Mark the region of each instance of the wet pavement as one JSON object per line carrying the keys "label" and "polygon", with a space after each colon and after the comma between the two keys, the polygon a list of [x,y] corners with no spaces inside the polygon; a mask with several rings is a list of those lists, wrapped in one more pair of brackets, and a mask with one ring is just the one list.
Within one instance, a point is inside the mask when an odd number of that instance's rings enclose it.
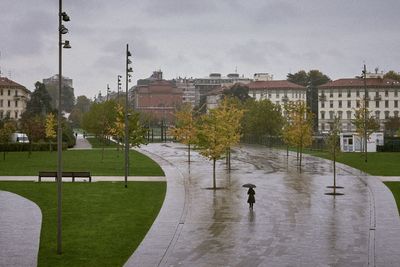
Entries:
{"label": "wet pavement", "polygon": [[83,137],[83,134],[78,133],[76,139],[76,143],[74,147],[68,150],[90,149],[92,149],[92,145]]}
{"label": "wet pavement", "polygon": [[[329,161],[309,156],[305,156],[301,173],[294,155],[286,156],[286,151],[275,150],[259,146],[243,146],[236,149],[232,156],[232,169],[229,173],[223,160],[217,161],[217,190],[208,190],[212,185],[212,163],[195,153],[191,154],[193,162],[189,166],[187,160],[186,147],[179,144],[151,144],[142,148],[165,169],[167,180],[167,196],[160,213],[145,239],[137,250],[124,266],[387,266],[399,266],[400,258],[400,218],[391,192],[376,178],[338,163],[337,176],[337,184],[345,188],[337,190],[345,195],[335,197],[324,194],[332,191],[325,186],[333,185],[332,167]],[[245,183],[257,184],[254,212],[248,209],[246,189],[241,186]]]}
{"label": "wet pavement", "polygon": [[36,204],[18,195],[8,192],[0,191],[0,267],[19,266],[37,266],[37,260],[39,245],[42,216],[40,209]]}

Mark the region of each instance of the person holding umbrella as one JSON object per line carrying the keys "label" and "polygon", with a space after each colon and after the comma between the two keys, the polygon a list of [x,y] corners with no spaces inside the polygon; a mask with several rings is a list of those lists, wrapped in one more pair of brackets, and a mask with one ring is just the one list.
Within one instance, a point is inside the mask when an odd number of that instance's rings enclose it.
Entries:
{"label": "person holding umbrella", "polygon": [[249,188],[247,194],[248,194],[248,198],[247,203],[249,203],[249,207],[252,211],[253,210],[253,206],[255,202],[255,190],[253,188],[257,187],[253,184],[244,184],[243,187],[245,187]]}

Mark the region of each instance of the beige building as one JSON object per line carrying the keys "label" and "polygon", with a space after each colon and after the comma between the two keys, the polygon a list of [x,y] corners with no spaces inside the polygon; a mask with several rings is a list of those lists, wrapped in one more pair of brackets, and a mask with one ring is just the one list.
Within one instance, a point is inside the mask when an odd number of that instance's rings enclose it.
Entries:
{"label": "beige building", "polygon": [[290,102],[302,101],[306,102],[306,88],[302,86],[293,83],[285,80],[270,80],[266,81],[255,81],[246,85],[249,87],[249,95],[255,99],[258,100],[268,99],[273,103],[281,106],[283,112],[284,104]]}
{"label": "beige building", "polygon": [[[335,116],[340,117],[342,124],[342,131],[347,132],[354,132],[355,128],[350,121],[354,118],[355,110],[359,108],[364,100],[364,80],[361,78],[349,78],[347,79],[340,79],[326,83],[318,87],[319,101],[319,112],[318,116],[319,128],[319,132],[326,133],[330,130],[329,125],[333,120]],[[384,121],[390,117],[398,117],[400,109],[400,82],[391,79],[373,78],[366,78],[367,100],[367,106],[372,116],[379,120],[382,132],[384,129]]]}
{"label": "beige building", "polygon": [[0,119],[8,118],[17,120],[20,119],[22,113],[25,111],[27,102],[29,99],[31,92],[23,86],[9,79],[4,77],[0,77]]}

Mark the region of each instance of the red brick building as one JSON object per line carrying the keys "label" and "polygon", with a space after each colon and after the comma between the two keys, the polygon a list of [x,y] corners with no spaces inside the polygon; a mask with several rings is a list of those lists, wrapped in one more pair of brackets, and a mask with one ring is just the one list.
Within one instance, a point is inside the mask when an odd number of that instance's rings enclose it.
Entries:
{"label": "red brick building", "polygon": [[183,91],[176,86],[174,82],[168,81],[162,79],[162,72],[160,71],[154,73],[150,78],[138,81],[138,85],[133,90],[133,94],[134,108],[135,110],[146,114],[148,118],[154,122],[161,122],[163,119],[168,124],[173,124],[175,119],[174,116],[175,109],[182,104],[183,96]]}

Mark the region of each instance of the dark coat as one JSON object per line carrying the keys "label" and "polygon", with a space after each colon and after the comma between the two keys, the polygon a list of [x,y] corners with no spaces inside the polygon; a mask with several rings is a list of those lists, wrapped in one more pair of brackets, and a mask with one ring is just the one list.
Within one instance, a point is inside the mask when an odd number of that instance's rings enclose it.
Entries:
{"label": "dark coat", "polygon": [[249,195],[248,198],[247,203],[255,203],[255,192],[253,188],[249,188],[248,192],[246,193]]}

